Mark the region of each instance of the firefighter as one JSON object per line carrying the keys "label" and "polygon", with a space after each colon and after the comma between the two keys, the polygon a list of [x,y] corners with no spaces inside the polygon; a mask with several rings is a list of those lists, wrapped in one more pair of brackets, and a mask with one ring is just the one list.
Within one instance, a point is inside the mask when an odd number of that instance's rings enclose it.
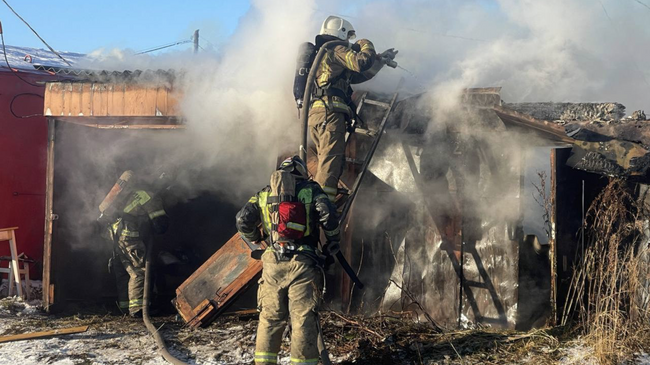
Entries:
{"label": "firefighter", "polygon": [[136,183],[134,187],[126,190],[115,201],[111,218],[107,228],[108,236],[113,243],[113,256],[109,265],[116,278],[118,294],[118,305],[121,311],[129,313],[133,317],[140,317],[142,313],[144,290],[146,247],[145,240],[150,233],[161,234],[165,233],[169,225],[169,218],[164,209],[162,200],[151,191],[151,187],[147,188],[146,184],[140,184]]}
{"label": "firefighter", "polygon": [[291,364],[317,364],[319,356],[317,345],[319,326],[317,312],[321,298],[323,257],[318,249],[319,225],[323,230],[328,243],[322,249],[332,255],[339,248],[339,225],[336,209],[318,184],[309,179],[306,165],[297,155],[283,161],[271,179],[271,184],[252,197],[236,216],[237,229],[244,238],[254,242],[270,239],[269,247],[262,254],[263,269],[258,292],[258,309],[260,313],[256,342],[255,364],[276,363],[287,318],[291,317]]}
{"label": "firefighter", "polygon": [[[352,102],[352,90],[350,85],[364,82],[370,79],[388,62],[392,61],[397,53],[393,48],[378,55],[372,42],[366,39],[360,39],[355,44],[346,46],[340,45],[330,49],[317,66],[315,91],[309,111],[308,120],[312,140],[315,144],[318,157],[318,168],[315,179],[333,202],[338,192],[338,182],[343,170],[345,159],[345,135],[348,124],[355,115],[356,108]],[[315,49],[319,49],[327,41],[347,41],[355,38],[355,30],[348,21],[336,16],[329,16],[322,25],[320,33],[315,40]]]}

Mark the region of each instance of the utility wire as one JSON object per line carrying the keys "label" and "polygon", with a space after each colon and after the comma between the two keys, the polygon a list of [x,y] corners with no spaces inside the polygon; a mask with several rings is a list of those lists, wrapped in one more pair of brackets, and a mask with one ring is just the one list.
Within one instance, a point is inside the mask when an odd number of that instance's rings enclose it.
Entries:
{"label": "utility wire", "polygon": [[5,63],[12,73],[18,78],[24,82],[32,86],[37,87],[42,87],[42,85],[35,84],[28,81],[21,77],[15,69],[11,67],[8,60],[7,55],[3,33],[1,29],[1,24],[0,26],[0,37],[2,42],[2,46]]}
{"label": "utility wire", "polygon": [[634,1],[647,8],[650,9],[650,6],[643,2],[639,0],[634,0]]}
{"label": "utility wire", "polygon": [[46,42],[30,25],[30,24],[21,17],[9,4],[6,0],[2,0],[5,4],[22,22],[26,24],[31,31],[46,45],[49,49],[52,52],[56,55],[67,64],[67,65],[72,67],[72,65],[65,59]]}
{"label": "utility wire", "polygon": [[204,35],[201,35],[200,40],[207,42],[209,45],[216,49],[217,48],[212,42],[207,39],[206,39]]}
{"label": "utility wire", "polygon": [[189,43],[193,41],[194,40],[190,39],[188,40],[180,41],[173,43],[157,47],[150,49],[145,50],[135,53],[136,55],[148,53],[167,48],[183,44]]}

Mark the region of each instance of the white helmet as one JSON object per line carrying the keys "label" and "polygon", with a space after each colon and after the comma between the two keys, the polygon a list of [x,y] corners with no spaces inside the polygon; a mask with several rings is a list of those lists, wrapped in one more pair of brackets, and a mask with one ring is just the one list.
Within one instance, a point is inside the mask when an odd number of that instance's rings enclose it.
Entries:
{"label": "white helmet", "polygon": [[342,18],[335,16],[329,16],[324,21],[321,28],[320,35],[328,35],[333,36],[345,41],[346,40],[354,39],[356,35],[354,28],[350,22]]}

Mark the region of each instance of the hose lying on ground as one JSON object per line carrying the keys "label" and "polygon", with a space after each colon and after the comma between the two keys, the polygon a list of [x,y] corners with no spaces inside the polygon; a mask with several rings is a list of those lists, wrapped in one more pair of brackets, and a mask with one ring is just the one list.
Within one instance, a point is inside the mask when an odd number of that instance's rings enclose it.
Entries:
{"label": "hose lying on ground", "polygon": [[187,365],[187,363],[178,359],[169,353],[164,340],[156,327],[152,323],[149,317],[149,310],[151,285],[151,265],[152,267],[151,259],[153,248],[148,246],[146,254],[144,290],[143,307],[142,318],[148,330],[154,338],[161,354],[165,360],[172,364],[179,365]]}

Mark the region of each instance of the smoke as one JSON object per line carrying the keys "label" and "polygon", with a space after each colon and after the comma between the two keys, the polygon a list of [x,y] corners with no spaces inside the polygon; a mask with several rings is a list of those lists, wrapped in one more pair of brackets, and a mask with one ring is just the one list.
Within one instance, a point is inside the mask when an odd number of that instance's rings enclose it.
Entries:
{"label": "smoke", "polygon": [[175,165],[218,168],[222,171],[211,184],[211,189],[239,190],[235,193],[248,194],[268,178],[278,152],[297,151],[300,128],[291,94],[297,48],[301,42],[312,41],[323,19],[332,13],[346,16],[356,28],[358,38],[372,39],[378,51],[393,47],[400,50],[397,60],[405,70],[385,68],[377,77],[360,87],[385,93],[394,92],[397,84],[404,95],[430,90],[432,97],[430,103],[440,119],[456,108],[458,91],[467,87],[503,86],[502,98],[509,102],[532,101],[620,101],[628,106],[628,110],[648,106],[650,69],[641,61],[649,57],[650,30],[644,26],[650,10],[635,2],[574,0],[570,1],[424,1],[255,1],[242,18],[234,34],[220,45],[218,52],[204,52],[195,57],[188,51],[165,53],[159,56],[136,55],[130,50],[98,50],[86,66],[103,69],[175,69],[181,76],[174,87],[182,91],[181,111],[189,130],[170,147]]}
{"label": "smoke", "polygon": [[[181,115],[188,129],[182,131],[151,132],[93,133],[92,139],[82,133],[70,135],[68,144],[77,146],[61,156],[84,156],[84,165],[57,166],[59,173],[71,172],[60,197],[65,201],[73,201],[79,212],[75,213],[73,226],[82,226],[96,218],[98,204],[122,171],[153,165],[170,166],[179,172],[178,181],[188,191],[186,199],[207,191],[219,193],[228,203],[240,206],[254,193],[266,185],[279,153],[297,152],[300,127],[291,94],[298,44],[313,40],[323,19],[332,14],[344,15],[355,26],[357,37],[371,39],[379,52],[394,47],[400,51],[396,60],[403,69],[384,68],[373,80],[358,87],[384,93],[399,91],[404,95],[428,92],[425,108],[433,111],[433,130],[442,131],[446,123],[457,120],[459,91],[468,87],[502,86],[502,98],[509,102],[536,101],[619,101],[629,109],[648,109],[650,68],[646,61],[650,55],[650,28],[646,27],[650,11],[634,1],[604,0],[572,0],[526,1],[504,0],[420,1],[414,0],[390,1],[253,0],[249,11],[241,19],[236,31],[215,50],[192,55],[190,51],[168,52],[161,55],[136,55],[134,51],[98,49],[82,67],[112,70],[154,69],[176,70],[174,87],[182,92]],[[468,140],[503,148],[492,152],[498,156],[516,156],[520,146],[502,143],[517,140],[518,136],[491,133],[486,126],[467,125],[462,128]],[[478,216],[507,215],[511,205],[504,201],[490,207],[478,208]],[[234,217],[227,217],[222,224],[233,226]],[[87,246],[85,238],[78,238],[77,245]],[[506,186],[493,179],[491,186]]]}
{"label": "smoke", "polygon": [[[531,1],[500,0],[496,1],[381,1],[363,2],[347,10],[359,36],[370,38],[380,51],[393,46],[400,50],[397,61],[416,76],[401,70],[386,70],[372,85],[388,91],[400,78],[404,77],[404,89],[411,91],[437,89],[443,94],[466,87],[503,86],[503,100],[511,102],[534,101],[617,101],[626,105],[629,110],[650,109],[650,69],[645,61],[650,55],[650,31],[646,25],[650,10],[638,2],[609,0]],[[340,9],[330,8],[332,12],[344,12]]]}

